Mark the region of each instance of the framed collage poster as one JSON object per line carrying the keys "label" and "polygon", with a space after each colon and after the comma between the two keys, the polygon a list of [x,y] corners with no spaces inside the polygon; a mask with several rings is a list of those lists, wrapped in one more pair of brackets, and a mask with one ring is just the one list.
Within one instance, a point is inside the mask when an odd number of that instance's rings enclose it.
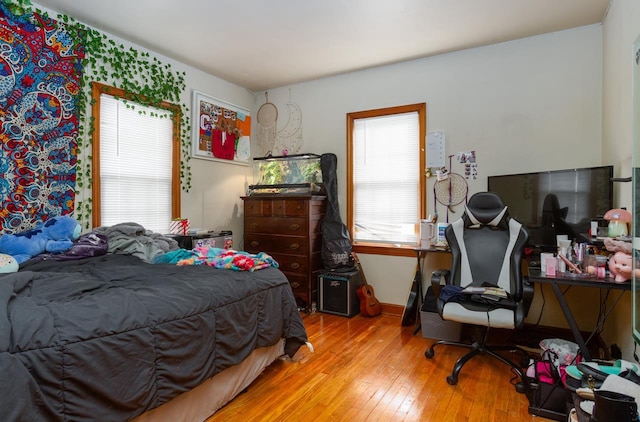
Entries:
{"label": "framed collage poster", "polygon": [[241,107],[207,95],[194,90],[193,94],[192,149],[192,157],[243,165],[248,165],[250,158],[250,151],[251,119],[249,111]]}

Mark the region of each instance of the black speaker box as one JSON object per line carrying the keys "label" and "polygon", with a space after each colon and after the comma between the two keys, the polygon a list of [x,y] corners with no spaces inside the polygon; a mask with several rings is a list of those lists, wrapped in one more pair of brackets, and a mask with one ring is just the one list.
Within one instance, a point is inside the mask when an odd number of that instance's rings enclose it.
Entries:
{"label": "black speaker box", "polygon": [[318,277],[319,291],[319,310],[322,312],[351,317],[355,316],[360,312],[359,299],[357,295],[357,290],[362,284],[361,274],[357,270],[348,272],[334,272],[328,271],[319,273]]}

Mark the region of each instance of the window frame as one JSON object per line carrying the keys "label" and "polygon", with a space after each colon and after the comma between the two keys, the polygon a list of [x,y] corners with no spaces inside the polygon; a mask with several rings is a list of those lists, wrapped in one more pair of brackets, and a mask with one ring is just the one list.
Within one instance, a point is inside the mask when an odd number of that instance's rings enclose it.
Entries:
{"label": "window frame", "polygon": [[159,104],[144,104],[140,99],[144,100],[144,96],[131,93],[124,90],[94,81],[92,85],[92,123],[93,127],[92,140],[92,227],[101,227],[101,204],[100,165],[100,99],[101,93],[142,105],[148,105],[171,112],[172,128],[171,196],[171,210],[172,218],[179,218],[181,211],[181,181],[180,177],[181,161],[180,125],[182,112],[180,106],[164,101]]}
{"label": "window frame", "polygon": [[357,253],[399,256],[415,256],[415,250],[419,245],[420,240],[418,235],[418,242],[414,245],[402,245],[396,246],[371,242],[355,242],[354,231],[354,186],[353,161],[354,157],[353,144],[354,140],[353,133],[355,120],[361,119],[386,116],[398,114],[417,112],[419,121],[419,167],[418,171],[419,177],[419,207],[418,214],[419,218],[415,226],[418,234],[420,219],[426,218],[426,173],[425,169],[426,163],[425,151],[426,145],[426,102],[414,104],[347,113],[347,198],[347,226],[353,243],[352,248]]}

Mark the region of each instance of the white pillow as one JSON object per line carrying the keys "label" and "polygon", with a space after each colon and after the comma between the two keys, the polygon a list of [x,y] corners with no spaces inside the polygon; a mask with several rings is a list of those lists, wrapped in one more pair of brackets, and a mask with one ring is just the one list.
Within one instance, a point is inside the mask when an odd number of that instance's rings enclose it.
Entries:
{"label": "white pillow", "polygon": [[0,253],[0,273],[6,273],[17,272],[19,268],[19,265],[15,259],[10,255]]}

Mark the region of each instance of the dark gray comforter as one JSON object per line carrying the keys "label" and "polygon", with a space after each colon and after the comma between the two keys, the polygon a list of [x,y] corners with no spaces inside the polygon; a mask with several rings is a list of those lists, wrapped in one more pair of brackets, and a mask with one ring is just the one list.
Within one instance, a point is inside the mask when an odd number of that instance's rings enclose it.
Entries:
{"label": "dark gray comforter", "polygon": [[201,266],[177,266],[166,264],[148,264],[131,255],[108,255],[67,262],[44,261],[24,263],[18,273],[0,275],[0,419],[32,421],[80,420],[124,421],[160,405],[217,373],[240,362],[256,348],[273,345],[282,338],[286,339],[286,352],[291,355],[306,341],[306,333],[287,279],[278,269],[268,268],[251,273],[217,269]]}

